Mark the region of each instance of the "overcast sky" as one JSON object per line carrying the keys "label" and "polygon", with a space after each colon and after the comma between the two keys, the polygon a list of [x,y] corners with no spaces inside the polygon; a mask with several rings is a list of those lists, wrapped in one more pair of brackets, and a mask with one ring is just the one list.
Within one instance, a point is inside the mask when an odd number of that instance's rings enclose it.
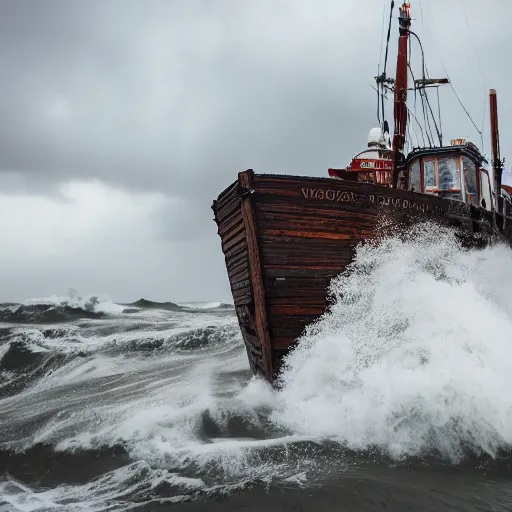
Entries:
{"label": "overcast sky", "polygon": [[[346,166],[354,154],[365,148],[368,130],[376,125],[376,95],[371,88],[380,58],[383,14],[390,0],[0,0],[0,301],[64,294],[71,287],[83,295],[100,294],[122,302],[144,297],[159,300],[232,300],[211,207],[213,198],[235,179],[238,172],[252,167],[257,172],[327,176],[329,166]],[[487,93],[492,86],[498,90],[502,150],[506,157],[511,152],[512,100],[507,93],[512,76],[508,63],[512,37],[508,23],[512,15],[511,0],[411,0],[415,30],[423,40],[430,76],[444,76],[443,62],[458,93],[479,127],[485,119],[485,150],[489,151]],[[448,86],[441,93],[445,139],[467,135],[480,146],[479,137]],[[392,36],[388,74],[395,72],[396,29]],[[413,59],[420,60],[418,46],[413,44]]]}

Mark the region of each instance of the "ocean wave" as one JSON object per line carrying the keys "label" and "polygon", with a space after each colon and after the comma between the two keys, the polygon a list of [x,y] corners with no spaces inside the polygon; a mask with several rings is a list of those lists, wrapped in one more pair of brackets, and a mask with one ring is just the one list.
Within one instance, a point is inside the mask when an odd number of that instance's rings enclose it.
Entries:
{"label": "ocean wave", "polygon": [[94,302],[90,302],[90,307],[86,303],[85,307],[76,307],[63,302],[57,305],[55,304],[43,304],[43,303],[27,305],[21,304],[0,304],[0,322],[13,323],[54,323],[69,322],[88,318],[95,319],[104,318],[105,312],[94,310]]}
{"label": "ocean wave", "polygon": [[[58,375],[65,370],[65,365],[72,361],[83,367],[87,360],[95,355],[102,355],[111,358],[130,356],[159,357],[176,353],[192,353],[224,347],[243,346],[235,318],[222,319],[210,318],[218,323],[208,325],[207,318],[201,315],[202,322],[192,322],[188,328],[184,323],[171,325],[166,322],[161,330],[154,328],[160,326],[148,323],[111,321],[107,324],[79,326],[61,325],[43,328],[11,327],[3,329],[0,335],[0,397],[19,392],[27,386],[34,386],[42,377],[47,379],[59,370]],[[204,327],[198,326],[202,323],[207,323]]]}
{"label": "ocean wave", "polygon": [[156,302],[148,300],[142,298],[132,303],[124,303],[118,305],[125,307],[124,312],[132,312],[131,310],[136,311],[142,309],[151,309],[171,311],[182,311],[183,308],[177,304],[172,302]]}
{"label": "ocean wave", "polygon": [[[507,398],[512,349],[506,334],[512,326],[512,301],[508,286],[512,281],[512,251],[500,245],[479,251],[464,251],[449,232],[423,227],[402,238],[392,238],[359,248],[352,268],[331,283],[332,306],[320,320],[308,328],[288,360],[276,390],[250,373],[235,314],[214,307],[200,312],[179,303],[181,310],[141,307],[133,314],[123,314],[126,305],[98,320],[45,326],[4,326],[0,335],[1,378],[26,383],[0,400],[0,413],[10,421],[3,423],[0,460],[7,462],[14,479],[0,489],[10,500],[25,499],[37,509],[37,499],[64,506],[80,502],[99,510],[136,503],[195,499],[209,492],[227,493],[263,481],[286,485],[311,485],[327,475],[349,471],[352,465],[415,468],[448,462],[487,473],[493,468],[504,472],[512,460],[512,399]],[[24,468],[38,457],[47,464],[57,461],[48,474],[48,489],[22,491],[20,479],[31,480]],[[73,475],[73,465],[84,468],[84,482],[66,480],[66,474]],[[49,469],[41,464],[41,475]]]}
{"label": "ocean wave", "polygon": [[[56,509],[67,511],[73,511],[79,509],[93,512],[133,510],[137,505],[141,507],[152,504],[155,500],[169,503],[177,503],[190,500],[200,492],[205,492],[205,484],[199,479],[189,478],[178,475],[164,469],[154,468],[142,461],[129,463],[110,470],[87,482],[88,471],[83,471],[83,467],[93,467],[102,462],[107,463],[112,460],[112,449],[103,453],[94,460],[94,453],[85,452],[81,458],[75,455],[67,465],[65,462],[66,456],[54,454],[54,463],[45,458],[34,460],[35,474],[39,473],[45,483],[56,484],[51,478],[57,477],[61,484],[52,489],[45,488],[33,490],[20,480],[11,477],[0,482],[0,495],[3,501],[19,510],[44,511]],[[46,472],[36,471],[46,464],[49,465]]]}
{"label": "ocean wave", "polygon": [[163,313],[205,313],[209,314],[226,312],[230,313],[234,311],[233,306],[219,302],[215,303],[193,303],[181,305],[171,302],[157,302],[141,299],[132,303],[114,303],[108,299],[102,299],[97,296],[82,297],[72,295],[63,297],[58,296],[30,299],[20,303],[0,303],[0,322],[23,324],[38,324],[49,323],[53,324],[91,319],[101,319],[124,315],[148,312]]}
{"label": "ocean wave", "polygon": [[195,310],[234,310],[234,305],[226,303],[220,302],[191,302],[189,303],[180,303],[179,305],[184,308]]}
{"label": "ocean wave", "polygon": [[42,298],[37,298],[25,300],[21,303],[0,303],[0,322],[25,324],[60,323],[77,321],[83,319],[100,319],[110,315],[122,313],[124,308],[111,302],[110,300],[101,298],[97,296],[81,297],[71,293],[67,296],[53,296]]}
{"label": "ocean wave", "polygon": [[28,299],[22,302],[23,305],[52,305],[58,307],[64,306],[81,310],[107,314],[114,314],[123,312],[123,307],[113,302],[107,297],[103,297],[96,295],[92,295],[83,297],[77,294],[75,290],[70,290],[66,296],[52,296],[41,298]]}
{"label": "ocean wave", "polygon": [[182,351],[181,352],[204,350],[225,345],[242,344],[242,339],[237,325],[234,322],[226,325],[215,325],[186,329],[175,328],[161,331],[146,331],[143,336],[138,332],[134,332],[130,338],[115,336],[104,345],[110,352],[121,353],[133,352],[146,353]]}
{"label": "ocean wave", "polygon": [[330,290],[334,304],[319,321],[309,327],[288,359],[280,381],[279,401],[281,405],[272,416],[276,422],[296,432],[324,439],[335,439],[352,449],[361,450],[376,447],[396,458],[434,452],[455,462],[471,453],[495,455],[512,444],[512,399],[502,390],[509,389],[512,372],[512,344],[506,334],[512,330],[512,298],[509,291],[512,280],[512,253],[509,248],[499,245],[479,251],[466,251],[461,248],[452,232],[428,225],[418,226],[405,237],[386,239],[379,246],[368,245],[360,247],[352,267],[333,281]]}
{"label": "ocean wave", "polygon": [[219,302],[193,302],[185,303],[163,302],[157,302],[141,298],[137,302],[129,303],[119,304],[127,308],[123,312],[128,313],[135,312],[141,309],[144,310],[159,310],[179,312],[189,312],[193,313],[206,312],[210,313],[216,311],[220,312],[225,311],[234,311],[234,306],[230,304]]}
{"label": "ocean wave", "polygon": [[0,398],[18,393],[23,389],[31,385],[37,380],[44,376],[49,374],[55,369],[64,365],[71,358],[62,353],[58,353],[39,350],[33,350],[29,344],[22,341],[12,341],[2,345],[0,352]]}

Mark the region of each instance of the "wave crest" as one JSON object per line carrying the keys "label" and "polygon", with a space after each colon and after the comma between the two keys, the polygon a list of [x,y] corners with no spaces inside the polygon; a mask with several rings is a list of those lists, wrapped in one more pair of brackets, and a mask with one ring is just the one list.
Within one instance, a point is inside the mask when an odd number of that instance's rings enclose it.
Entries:
{"label": "wave crest", "polygon": [[464,251],[451,231],[427,224],[414,228],[406,236],[387,239],[379,245],[359,246],[355,261],[348,270],[333,281],[330,290],[335,303],[319,321],[308,328],[297,347],[288,357],[280,382],[281,409],[273,414],[277,422],[303,434],[336,439],[353,449],[367,449],[376,446],[396,457],[434,451],[452,459],[460,459],[467,450],[495,455],[499,449],[512,444],[512,399],[505,391],[512,383],[512,345],[507,334],[512,328],[512,299],[508,291],[512,282],[512,251],[504,246],[496,246],[480,251]]}

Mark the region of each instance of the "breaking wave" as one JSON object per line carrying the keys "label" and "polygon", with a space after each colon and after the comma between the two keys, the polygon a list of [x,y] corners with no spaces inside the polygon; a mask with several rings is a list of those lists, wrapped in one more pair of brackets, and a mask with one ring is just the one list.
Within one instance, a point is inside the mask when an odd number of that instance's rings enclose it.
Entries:
{"label": "breaking wave", "polygon": [[72,291],[66,296],[54,296],[27,300],[22,303],[0,303],[0,322],[11,323],[23,323],[27,324],[71,322],[82,319],[98,319],[114,315],[125,314],[132,314],[147,310],[178,312],[200,312],[209,313],[213,311],[234,311],[234,305],[218,302],[199,302],[180,304],[172,302],[157,302],[149,300],[143,298],[131,303],[114,303],[108,299],[103,299],[97,296],[84,297],[76,296],[76,292]]}
{"label": "breaking wave", "polygon": [[60,506],[64,510],[129,510],[137,504],[147,507],[228,496],[252,487],[301,488],[362,469],[373,480],[393,468],[427,466],[434,472],[448,460],[458,465],[457,470],[508,472],[512,439],[512,400],[507,392],[512,374],[512,345],[509,340],[512,324],[512,251],[500,245],[477,251],[463,250],[451,232],[424,224],[403,235],[358,248],[353,266],[331,283],[332,308],[305,332],[295,350],[288,357],[277,390],[251,374],[233,307],[219,303],[158,303],[145,300],[119,305],[100,299],[90,309],[86,298],[30,301],[24,304],[89,310],[102,316],[58,323],[26,322],[6,323],[0,330],[0,418],[9,418],[0,424],[0,469],[8,476],[0,477],[0,497],[15,508],[42,511]]}
{"label": "breaking wave", "polygon": [[[185,309],[176,311],[167,309],[140,308],[127,314],[124,306],[105,301],[101,302],[95,298],[82,301],[82,308],[76,303],[69,307],[67,299],[56,297],[52,299],[35,299],[24,305],[4,306],[13,314],[0,330],[0,398],[21,392],[25,388],[36,385],[39,381],[48,382],[51,376],[65,374],[70,365],[86,368],[92,360],[102,358],[101,366],[107,361],[120,361],[114,365],[122,370],[122,359],[126,357],[141,359],[155,359],[190,354],[199,357],[202,352],[233,345],[239,346],[241,342],[240,333],[232,311],[211,309],[209,314],[196,315],[195,310]],[[51,311],[54,318],[60,314],[61,321],[43,321],[34,311]],[[28,322],[26,318],[13,322],[15,316],[20,316],[19,309],[31,314]],[[76,318],[62,317],[71,307],[76,314]],[[112,366],[108,364],[105,371],[112,371]]]}
{"label": "breaking wave", "polygon": [[0,322],[29,324],[40,323],[51,323],[70,322],[82,319],[98,319],[113,314],[121,313],[124,309],[122,306],[112,303],[109,299],[102,299],[97,296],[92,296],[83,298],[75,294],[77,293],[72,291],[66,296],[53,296],[26,300],[22,303],[0,303]]}
{"label": "breaking wave", "polygon": [[468,452],[494,456],[512,444],[512,396],[507,391],[512,384],[512,294],[512,253],[509,248],[499,245],[479,251],[466,251],[461,248],[451,231],[426,224],[412,229],[406,236],[387,239],[377,246],[369,245],[360,247],[352,267],[332,282],[330,290],[334,303],[322,318],[307,329],[296,349],[288,357],[280,382],[280,409],[274,412],[274,420],[297,433],[325,439],[335,439],[352,449],[363,450],[376,447],[396,458],[432,453],[458,461]]}

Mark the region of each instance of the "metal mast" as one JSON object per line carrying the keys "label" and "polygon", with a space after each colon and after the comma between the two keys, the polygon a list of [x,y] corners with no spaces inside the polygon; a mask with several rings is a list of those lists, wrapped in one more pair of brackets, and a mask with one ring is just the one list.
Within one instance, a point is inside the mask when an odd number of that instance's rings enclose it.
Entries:
{"label": "metal mast", "polygon": [[500,148],[498,120],[497,103],[497,95],[495,89],[490,89],[490,112],[491,134],[492,156],[492,165],[493,169],[496,204],[496,209],[499,213],[502,212],[501,187],[502,180],[503,162],[501,158]]}
{"label": "metal mast", "polygon": [[399,23],[399,29],[400,33],[398,50],[395,89],[394,106],[394,125],[393,148],[393,161],[394,165],[393,182],[393,188],[405,188],[406,186],[404,146],[407,123],[407,104],[408,72],[408,53],[409,31],[411,25],[410,8],[410,3],[405,0],[403,4],[400,8]]}

